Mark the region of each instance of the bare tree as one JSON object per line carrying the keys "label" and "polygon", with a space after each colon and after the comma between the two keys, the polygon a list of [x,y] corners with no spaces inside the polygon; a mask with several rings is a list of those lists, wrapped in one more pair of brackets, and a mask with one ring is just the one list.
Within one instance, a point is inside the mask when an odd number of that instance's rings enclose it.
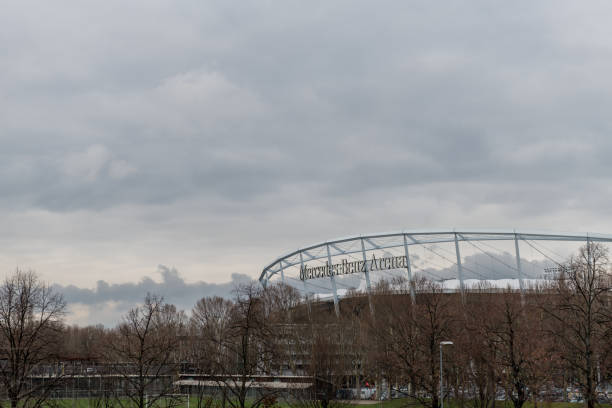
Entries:
{"label": "bare tree", "polygon": [[36,374],[42,374],[41,365],[56,362],[57,353],[65,308],[65,303],[61,295],[56,293],[46,284],[40,281],[35,273],[31,271],[26,272],[18,270],[7,278],[0,286],[0,359],[0,380],[6,391],[12,408],[19,406],[40,407],[49,396],[50,389],[60,380],[62,374],[60,369],[54,370],[50,368],[44,373],[47,377],[45,382],[33,382],[32,377]]}
{"label": "bare tree", "polygon": [[439,386],[440,376],[438,359],[440,342],[453,337],[454,325],[457,321],[455,314],[460,308],[457,296],[450,296],[444,293],[442,287],[438,284],[429,280],[417,282],[418,299],[416,312],[414,316],[414,323],[419,333],[417,348],[417,383],[431,398],[431,408],[437,408],[439,403]]}
{"label": "bare tree", "polygon": [[204,299],[198,302],[193,313],[193,321],[199,325],[202,338],[202,350],[206,352],[208,361],[203,360],[203,364],[210,367],[211,380],[216,382],[222,395],[222,404],[237,408],[256,408],[266,403],[278,392],[255,380],[255,376],[270,374],[278,367],[279,350],[276,327],[266,308],[266,303],[261,289],[255,282],[236,288],[234,301],[230,302],[219,299]]}
{"label": "bare tree", "polygon": [[374,298],[376,315],[373,334],[379,345],[379,361],[389,370],[393,370],[397,376],[411,385],[409,395],[425,405],[437,408],[439,403],[439,343],[452,337],[453,323],[457,320],[453,313],[461,307],[453,307],[457,297],[444,293],[440,285],[425,279],[414,282],[417,293],[416,302],[413,303],[409,294],[409,282],[398,280],[393,283],[393,291],[379,291]]}
{"label": "bare tree", "polygon": [[299,292],[294,288],[283,283],[275,283],[266,287],[261,294],[263,305],[264,318],[272,333],[275,339],[275,348],[274,358],[270,359],[271,365],[268,370],[277,374],[282,375],[288,371],[294,373],[300,360],[294,349],[296,327],[299,332],[300,323],[303,322],[300,315],[298,306],[301,304],[302,299]]}
{"label": "bare tree", "polygon": [[589,242],[579,250],[578,255],[570,259],[561,277],[556,283],[551,297],[542,304],[542,308],[550,318],[549,332],[554,336],[561,352],[561,357],[568,367],[574,374],[588,408],[593,408],[597,401],[597,387],[601,379],[598,372],[608,359],[611,351],[610,335],[612,334],[612,311],[610,307],[610,291],[612,286],[607,248],[597,243]]}
{"label": "bare tree", "polygon": [[119,375],[123,385],[122,389],[116,387],[115,401],[118,405],[142,408],[152,407],[159,401],[175,402],[172,397],[174,387],[173,382],[178,366],[176,355],[180,342],[179,336],[182,331],[184,323],[184,316],[182,312],[177,312],[173,305],[165,304],[160,297],[148,294],[145,299],[143,304],[129,311],[123,320],[109,337],[106,353],[107,360],[115,371]]}
{"label": "bare tree", "polygon": [[263,290],[261,294],[265,309],[264,312],[271,323],[272,322],[276,325],[281,325],[290,324],[292,320],[292,316],[291,314],[302,301],[299,291],[293,287],[282,283],[277,283],[268,286]]}
{"label": "bare tree", "polygon": [[353,351],[354,341],[352,330],[350,330],[350,324],[345,318],[337,319],[335,315],[327,314],[314,315],[308,323],[300,326],[295,343],[302,347],[301,355],[306,356],[306,373],[314,380],[311,398],[322,408],[327,408],[331,406],[339,406],[343,404],[336,400],[338,390],[353,371],[352,361],[354,357]]}
{"label": "bare tree", "polygon": [[504,368],[506,394],[512,402],[515,408],[521,408],[529,398],[529,390],[528,386],[532,371],[530,366],[535,362],[530,357],[531,351],[529,346],[536,346],[533,341],[536,337],[536,333],[531,333],[527,327],[526,319],[522,312],[521,304],[517,301],[516,296],[505,294],[493,305],[498,307],[493,313],[498,312],[495,321],[489,327],[489,333],[497,347],[497,356],[500,366]]}
{"label": "bare tree", "polygon": [[375,318],[370,321],[373,343],[371,351],[375,369],[370,372],[370,379],[378,379],[380,371],[385,370],[404,384],[410,384],[406,394],[414,399],[419,395],[415,386],[417,382],[418,348],[417,344],[419,334],[414,323],[415,306],[409,294],[409,289],[405,281],[397,282],[394,288],[386,281],[381,281],[377,286],[373,298],[375,313]]}
{"label": "bare tree", "polygon": [[[227,368],[232,364],[226,345],[230,336],[231,321],[234,305],[232,301],[217,297],[206,297],[199,300],[192,310],[190,324],[190,355],[189,360],[193,363],[193,368],[197,374],[216,375],[228,374]],[[202,408],[210,405],[214,396],[209,394],[209,387],[204,386],[201,381],[196,387],[196,400],[197,408]],[[226,393],[220,390],[221,397],[227,397]]]}
{"label": "bare tree", "polygon": [[498,294],[491,291],[491,286],[482,284],[470,290],[466,296],[465,312],[461,320],[466,330],[458,330],[454,337],[456,351],[455,356],[455,377],[462,380],[460,383],[455,384],[455,392],[462,402],[466,400],[463,394],[467,393],[467,399],[474,408],[487,408],[493,405],[495,400],[501,369],[498,363],[496,342],[492,332],[492,327],[495,327],[500,318],[499,313],[494,313],[496,301]]}
{"label": "bare tree", "polygon": [[63,357],[66,357],[72,360],[77,359],[83,361],[97,362],[102,356],[102,346],[104,343],[104,339],[106,332],[102,325],[80,327],[73,325],[65,328],[63,335],[63,347],[61,351]]}
{"label": "bare tree", "polygon": [[549,377],[546,369],[549,365],[550,357],[547,338],[544,332],[540,314],[528,311],[533,305],[521,300],[518,294],[512,291],[506,291],[497,295],[493,304],[487,312],[495,317],[493,321],[489,320],[488,325],[488,333],[495,345],[498,364],[502,371],[504,379],[503,384],[506,389],[506,394],[512,402],[515,408],[521,408],[528,399],[532,398],[537,401],[537,393],[540,387]]}

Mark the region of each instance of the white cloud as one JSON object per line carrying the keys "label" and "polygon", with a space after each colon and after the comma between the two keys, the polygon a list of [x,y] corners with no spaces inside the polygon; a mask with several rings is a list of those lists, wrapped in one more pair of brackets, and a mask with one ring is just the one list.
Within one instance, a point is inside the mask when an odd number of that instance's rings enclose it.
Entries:
{"label": "white cloud", "polygon": [[70,153],[60,159],[60,166],[64,175],[68,177],[68,182],[82,182],[91,184],[107,176],[115,180],[121,180],[136,172],[136,168],[124,160],[114,158],[115,155],[105,146],[96,144],[90,146],[83,151]]}
{"label": "white cloud", "polygon": [[92,145],[84,151],[69,154],[61,160],[62,169],[65,175],[71,178],[88,182],[93,182],[97,179],[104,168],[110,160],[111,154],[105,146],[99,145]]}
{"label": "white cloud", "polygon": [[137,302],[131,303],[127,302],[107,301],[102,303],[92,304],[88,304],[73,302],[68,304],[66,319],[65,320],[67,324],[84,326],[96,324],[102,324],[108,327],[113,327],[120,322],[120,318],[126,314],[132,307],[136,306]]}
{"label": "white cloud", "polygon": [[130,165],[129,163],[123,160],[115,160],[110,163],[109,168],[109,175],[114,179],[122,179],[136,172],[137,171],[135,167]]}

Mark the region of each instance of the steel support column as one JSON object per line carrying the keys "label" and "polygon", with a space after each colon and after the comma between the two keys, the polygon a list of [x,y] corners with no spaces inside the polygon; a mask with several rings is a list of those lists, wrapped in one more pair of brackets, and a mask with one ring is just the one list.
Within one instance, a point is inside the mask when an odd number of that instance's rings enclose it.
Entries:
{"label": "steel support column", "polygon": [[519,282],[519,286],[521,294],[521,298],[524,302],[524,283],[522,273],[522,265],[521,263],[519,247],[518,234],[515,233],[514,242],[515,240],[515,250],[517,269]]}
{"label": "steel support column", "polygon": [[[340,317],[339,306],[338,296],[337,292],[337,288],[335,280],[335,276],[333,274],[331,270],[330,271],[330,279],[332,284],[333,294],[334,306],[336,314],[338,318]],[[327,251],[328,265],[330,269],[332,265],[332,263],[329,246],[327,243],[326,247]]]}
{"label": "steel support column", "polygon": [[283,261],[281,260],[279,263],[281,277],[281,281],[284,285],[285,281],[284,270],[283,264]]}
{"label": "steel support column", "polygon": [[366,280],[366,285],[368,296],[368,300],[371,314],[374,315],[374,310],[371,298],[371,284],[369,271],[365,249],[364,241],[365,240],[361,239],[362,258],[364,263],[364,272]]}
{"label": "steel support column", "polygon": [[591,274],[594,274],[594,270],[592,270],[591,263],[591,255],[592,257],[591,250],[590,239],[588,233],[586,235],[586,242],[587,248],[586,246],[587,252],[587,273],[589,277],[590,280],[591,278]]}
{"label": "steel support column", "polygon": [[[306,297],[308,312],[309,319],[310,319],[311,313],[311,309],[310,298],[308,290],[306,284],[306,279],[303,279],[304,293],[305,291]],[[301,251],[299,255],[300,257],[300,271],[302,271],[304,267],[303,255]]]}
{"label": "steel support column", "polygon": [[406,259],[406,268],[408,276],[408,281],[410,292],[410,293],[413,305],[416,301],[413,278],[412,276],[411,265],[407,240],[407,237],[404,233],[403,237],[404,251]]}
{"label": "steel support column", "polygon": [[457,236],[456,232],[454,235],[454,239],[456,252],[458,275],[460,282],[460,290],[463,303],[464,301],[465,303],[464,285],[463,274],[463,270],[461,261],[461,257],[459,247]]}

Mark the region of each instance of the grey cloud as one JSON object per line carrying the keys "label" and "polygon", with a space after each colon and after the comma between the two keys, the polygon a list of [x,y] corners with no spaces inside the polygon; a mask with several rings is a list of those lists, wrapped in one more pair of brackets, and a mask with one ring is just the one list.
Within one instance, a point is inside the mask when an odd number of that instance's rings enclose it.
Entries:
{"label": "grey cloud", "polygon": [[157,269],[162,281],[157,282],[150,277],[145,277],[136,283],[125,283],[113,284],[99,279],[94,289],[80,288],[73,285],[53,285],[56,291],[63,294],[68,304],[75,303],[90,305],[102,305],[107,302],[121,302],[134,305],[142,301],[147,293],[157,294],[163,296],[166,302],[174,304],[180,309],[190,310],[200,298],[207,296],[218,296],[229,298],[233,297],[233,291],[238,285],[250,282],[251,277],[241,274],[232,274],[230,282],[222,283],[209,283],[201,281],[190,283],[186,282],[176,269],[160,265]]}
{"label": "grey cloud", "polygon": [[[516,258],[510,253],[505,252],[500,254],[489,254],[481,253],[467,256],[463,259],[462,263],[464,279],[490,280],[513,279],[518,279],[518,273],[516,267]],[[420,262],[413,263],[413,272],[416,277],[424,277],[437,281],[442,281],[452,279],[458,279],[458,271],[456,265],[443,268],[435,268],[427,266],[427,262],[424,262],[422,267],[416,267]],[[543,279],[544,269],[555,266],[550,260],[531,260],[521,259],[522,279]],[[372,279],[374,283],[382,280],[388,280],[394,277],[406,278],[406,271],[402,269],[389,271],[383,274],[375,274]]]}
{"label": "grey cloud", "polygon": [[[63,283],[110,280],[90,292],[62,287],[82,299],[130,289],[115,285],[102,271],[137,276],[163,259],[172,259],[190,281],[199,276],[200,267],[223,267],[220,257],[233,255],[223,274],[228,281],[232,271],[255,277],[263,265],[283,251],[335,237],[389,229],[467,226],[597,230],[612,229],[609,222],[611,134],[612,50],[609,3],[579,5],[569,1],[517,2],[459,1],[441,8],[432,2],[262,2],[137,1],[127,4],[112,0],[86,5],[74,1],[71,5],[13,3],[0,14],[0,214],[4,228],[2,266],[9,271],[16,264],[34,267]],[[90,263],[97,274],[85,277],[77,274]],[[143,280],[132,288],[143,291],[155,282]]]}
{"label": "grey cloud", "polygon": [[[583,177],[608,169],[607,160],[592,160],[594,152],[575,150],[552,154],[555,144],[575,140],[577,134],[600,147],[597,152],[612,150],[609,140],[602,137],[608,126],[601,91],[610,86],[600,66],[612,66],[608,54],[593,55],[588,45],[578,51],[567,46],[566,34],[557,31],[564,12],[541,7],[524,7],[521,19],[504,7],[492,10],[484,4],[464,4],[459,16],[424,3],[407,5],[391,2],[383,6],[341,3],[294,11],[281,3],[270,9],[252,3],[240,9],[214,3],[206,5],[186,2],[180,8],[159,3],[145,9],[133,8],[110,27],[95,26],[82,38],[71,38],[71,24],[57,30],[64,22],[75,22],[93,12],[77,7],[67,15],[55,14],[30,35],[19,54],[11,44],[5,44],[15,58],[4,71],[5,83],[17,93],[6,110],[12,114],[2,133],[37,142],[47,137],[42,149],[16,143],[11,149],[33,164],[17,187],[13,178],[0,179],[0,186],[13,194],[3,194],[5,205],[27,205],[59,211],[106,208],[127,203],[160,204],[197,197],[244,201],[277,193],[283,185],[307,186],[314,181],[326,192],[335,191],[347,196],[366,190],[437,182],[482,183],[519,181],[534,185]],[[64,171],[73,156],[90,150],[103,145],[109,155],[98,170],[85,166],[79,174]],[[161,36],[156,27],[143,20],[138,27],[128,24],[132,12],[166,20],[169,32]],[[65,39],[69,59],[50,62],[33,52],[37,46],[50,53],[59,49],[59,41]],[[24,27],[7,20],[5,30],[15,38]],[[27,21],[40,19],[16,8],[7,12]],[[20,160],[12,153],[7,165],[15,169]],[[588,81],[580,80],[588,71],[602,72]],[[34,62],[52,67],[44,76]],[[105,40],[116,44],[111,50],[99,46]],[[512,159],[513,151],[535,152]],[[551,145],[538,153],[541,142]],[[99,55],[81,49],[98,49]],[[102,17],[108,8],[99,6]],[[574,63],[579,53],[582,65]]]}
{"label": "grey cloud", "polygon": [[[462,262],[464,279],[488,279],[492,280],[503,279],[518,279],[518,274],[515,256],[507,252],[499,254],[488,254],[482,253],[466,256]],[[541,279],[545,268],[555,266],[551,261],[545,260],[537,260],[533,261],[521,259],[522,278],[527,279]],[[425,271],[430,277],[446,279],[458,279],[457,268],[454,264],[454,266],[442,269],[425,268]]]}

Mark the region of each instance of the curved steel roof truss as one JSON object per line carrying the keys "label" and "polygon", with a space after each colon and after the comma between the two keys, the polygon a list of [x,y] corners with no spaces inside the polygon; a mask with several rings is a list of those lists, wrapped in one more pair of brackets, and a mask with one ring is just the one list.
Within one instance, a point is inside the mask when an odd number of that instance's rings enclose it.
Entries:
{"label": "curved steel roof truss", "polygon": [[348,237],[322,242],[295,250],[276,259],[264,268],[259,278],[260,282],[264,285],[275,275],[290,267],[300,265],[306,262],[329,259],[334,256],[357,254],[365,251],[382,250],[407,246],[469,241],[507,241],[516,240],[539,241],[561,241],[578,242],[582,241],[601,242],[612,242],[612,235],[589,233],[555,233],[534,231],[504,230],[456,230],[429,231],[419,230],[407,230],[396,232],[370,234]]}

